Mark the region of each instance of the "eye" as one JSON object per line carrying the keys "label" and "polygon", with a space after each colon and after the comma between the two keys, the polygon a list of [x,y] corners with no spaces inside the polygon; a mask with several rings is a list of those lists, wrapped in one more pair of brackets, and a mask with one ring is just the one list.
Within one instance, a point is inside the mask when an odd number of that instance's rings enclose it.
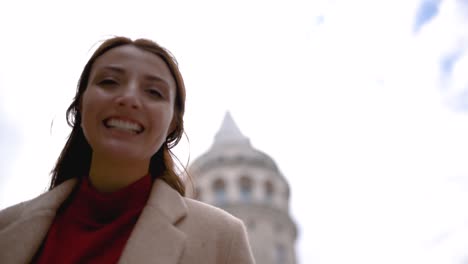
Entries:
{"label": "eye", "polygon": [[103,86],[111,86],[116,85],[119,83],[115,80],[110,78],[106,78],[101,80],[97,83],[100,85]]}
{"label": "eye", "polygon": [[155,89],[147,89],[147,91],[152,97],[159,98],[163,98],[163,95],[159,90]]}

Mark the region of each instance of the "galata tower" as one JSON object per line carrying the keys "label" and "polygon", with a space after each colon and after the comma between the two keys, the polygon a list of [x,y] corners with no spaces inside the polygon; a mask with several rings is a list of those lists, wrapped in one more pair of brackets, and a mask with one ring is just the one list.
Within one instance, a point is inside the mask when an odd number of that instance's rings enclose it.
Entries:
{"label": "galata tower", "polygon": [[287,181],[272,158],[252,146],[249,139],[241,133],[228,111],[225,116],[220,129],[217,133],[211,148],[192,163],[188,170],[193,179],[194,188],[188,188],[188,196],[201,201],[221,208],[243,220],[247,228],[250,242],[254,255],[257,264],[296,264],[295,244],[297,233],[296,225],[289,215],[289,205],[290,189]]}

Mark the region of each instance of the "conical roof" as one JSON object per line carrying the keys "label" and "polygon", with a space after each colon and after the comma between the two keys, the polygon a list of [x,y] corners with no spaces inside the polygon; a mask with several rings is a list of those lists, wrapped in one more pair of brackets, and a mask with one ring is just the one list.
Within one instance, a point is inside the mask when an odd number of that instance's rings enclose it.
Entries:
{"label": "conical roof", "polygon": [[218,132],[216,133],[214,141],[213,146],[238,145],[246,145],[250,146],[250,141],[247,137],[243,135],[228,110],[225,115],[221,126]]}
{"label": "conical roof", "polygon": [[227,164],[243,164],[247,166],[251,166],[268,168],[280,175],[275,162],[270,156],[255,148],[250,144],[250,139],[243,135],[241,131],[235,122],[229,111],[227,111],[225,115],[221,126],[217,133],[216,133],[214,141],[210,149],[199,157],[192,163],[191,168],[197,170],[197,168],[210,168],[218,166],[224,166]]}

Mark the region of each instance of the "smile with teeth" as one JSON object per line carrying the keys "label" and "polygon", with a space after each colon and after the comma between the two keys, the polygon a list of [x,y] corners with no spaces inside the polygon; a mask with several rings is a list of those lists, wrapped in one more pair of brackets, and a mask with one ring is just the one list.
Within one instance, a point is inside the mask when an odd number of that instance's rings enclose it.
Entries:
{"label": "smile with teeth", "polygon": [[115,118],[110,118],[105,120],[104,121],[104,125],[109,128],[113,128],[128,131],[130,131],[137,134],[141,133],[143,131],[143,127],[139,124],[134,122],[119,119]]}

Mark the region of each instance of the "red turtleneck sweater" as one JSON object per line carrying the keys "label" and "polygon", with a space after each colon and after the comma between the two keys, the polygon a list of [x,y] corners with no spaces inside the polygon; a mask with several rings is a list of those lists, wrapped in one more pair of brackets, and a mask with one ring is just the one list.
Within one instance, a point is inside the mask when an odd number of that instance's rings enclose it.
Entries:
{"label": "red turtleneck sweater", "polygon": [[100,193],[92,187],[87,177],[83,179],[77,189],[70,198],[69,202],[58,211],[55,219],[49,230],[41,248],[37,254],[34,263],[38,264],[47,263],[116,263],[118,260],[134,226],[140,214],[148,199],[152,184],[151,176],[147,175],[136,182],[122,189],[112,193]]}

